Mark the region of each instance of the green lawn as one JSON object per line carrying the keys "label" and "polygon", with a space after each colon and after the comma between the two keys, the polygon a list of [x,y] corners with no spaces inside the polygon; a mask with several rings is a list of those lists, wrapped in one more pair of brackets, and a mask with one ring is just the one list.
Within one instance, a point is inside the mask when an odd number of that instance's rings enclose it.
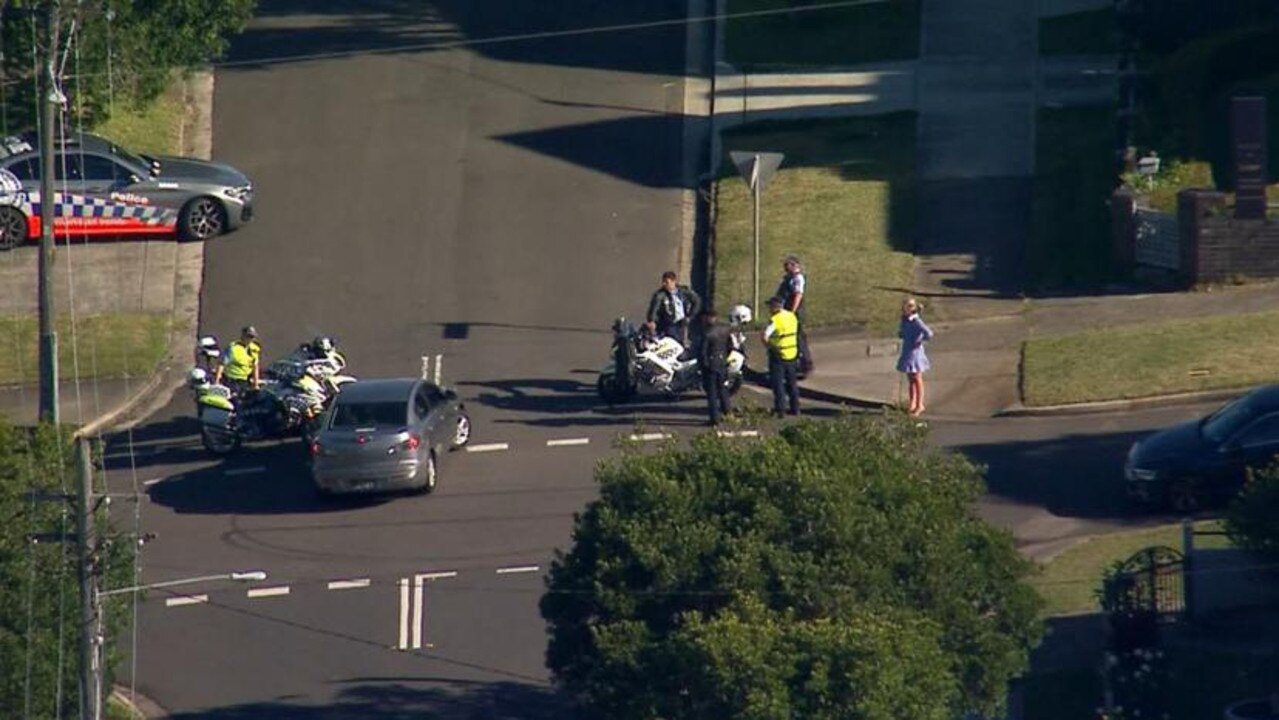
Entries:
{"label": "green lawn", "polygon": [[[786,159],[763,193],[761,216],[761,302],[772,294],[781,278],[781,259],[792,252],[800,256],[809,280],[808,321],[812,326],[862,324],[879,333],[896,328],[899,303],[912,281],[916,194],[914,167],[915,116],[910,112],[876,117],[752,124],[725,134],[725,151],[736,149],[785,152]],[[713,270],[716,307],[752,301],[752,220],[750,192],[732,167],[722,168],[718,191]]]}
{"label": "green lawn", "polygon": [[[1049,616],[1095,613],[1100,611],[1095,595],[1105,571],[1116,561],[1127,559],[1137,552],[1151,546],[1167,546],[1182,550],[1182,527],[1178,523],[1129,531],[1099,535],[1065,551],[1044,565],[1042,573],[1031,581],[1045,600],[1045,614]],[[1197,536],[1196,546],[1206,548],[1227,546],[1229,542],[1224,536]],[[1196,522],[1197,530],[1219,530],[1221,525],[1215,521]]]}
{"label": "green lawn", "polygon": [[1040,19],[1039,28],[1039,49],[1041,55],[1101,54],[1118,53],[1118,29],[1113,8],[1107,8],[1074,13]]}
{"label": "green lawn", "polygon": [[180,84],[175,87],[150,104],[140,108],[126,105],[117,105],[113,116],[95,127],[93,131],[132,151],[158,155],[181,154],[181,138],[184,110]]}
{"label": "green lawn", "polygon": [[[123,313],[81,317],[77,318],[73,334],[69,316],[60,316],[57,323],[58,355],[61,379],[68,380],[76,378],[76,362],[80,378],[100,378],[143,377],[149,375],[167,354],[170,318],[162,315],[134,314]],[[31,384],[38,380],[38,324],[35,316],[8,316],[0,319],[0,335],[4,349],[0,354],[0,386]]]}
{"label": "green lawn", "polygon": [[[802,11],[803,0],[727,0],[728,19],[724,22],[725,60],[741,69],[757,70],[781,66],[844,66],[870,62],[916,58],[919,53],[919,0],[887,0],[851,6]],[[790,9],[800,7],[800,11],[741,17],[744,13]]]}
{"label": "green lawn", "polygon": [[1130,398],[1195,391],[1244,387],[1274,381],[1277,374],[1273,364],[1279,341],[1279,312],[1178,320],[1151,324],[1098,329],[1065,335],[1031,338],[1023,344],[1022,379],[1023,403],[1034,406]]}
{"label": "green lawn", "polygon": [[1031,232],[1027,250],[1028,269],[1032,285],[1043,287],[1091,287],[1107,279],[1111,271],[1111,241],[1107,203],[1115,180],[1114,153],[1115,121],[1114,109],[1110,105],[1039,110],[1037,118],[1036,143],[1036,170],[1032,185]]}

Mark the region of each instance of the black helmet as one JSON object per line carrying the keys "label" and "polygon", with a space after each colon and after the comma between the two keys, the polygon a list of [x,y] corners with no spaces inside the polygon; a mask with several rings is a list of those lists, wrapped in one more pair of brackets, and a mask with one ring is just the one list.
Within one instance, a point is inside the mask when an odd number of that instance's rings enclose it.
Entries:
{"label": "black helmet", "polygon": [[258,337],[258,334],[255,327],[252,325],[247,325],[242,328],[241,333],[242,337],[247,337],[255,339]]}

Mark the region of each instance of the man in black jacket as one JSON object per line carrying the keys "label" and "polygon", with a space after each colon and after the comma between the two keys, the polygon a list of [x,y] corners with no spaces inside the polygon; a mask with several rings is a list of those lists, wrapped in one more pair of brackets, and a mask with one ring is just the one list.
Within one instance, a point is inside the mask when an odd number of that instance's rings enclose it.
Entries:
{"label": "man in black jacket", "polygon": [[662,277],[662,285],[653,294],[650,300],[646,318],[649,329],[660,335],[672,337],[687,349],[689,345],[688,338],[689,321],[698,315],[701,307],[701,300],[695,292],[687,286],[678,284],[677,275],[672,271],[666,271]]}
{"label": "man in black jacket", "polygon": [[703,315],[703,332],[698,357],[702,380],[708,403],[709,421],[710,426],[718,425],[722,415],[731,411],[730,396],[726,385],[728,373],[728,357],[731,350],[731,339],[729,327],[719,323],[716,312],[712,309],[707,309]]}

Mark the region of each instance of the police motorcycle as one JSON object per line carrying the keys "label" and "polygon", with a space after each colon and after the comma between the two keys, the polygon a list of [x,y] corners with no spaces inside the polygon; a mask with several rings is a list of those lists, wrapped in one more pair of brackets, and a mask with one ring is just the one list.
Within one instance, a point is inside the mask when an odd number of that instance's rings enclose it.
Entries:
{"label": "police motorcycle", "polygon": [[194,367],[188,374],[188,386],[194,397],[201,426],[201,440],[204,447],[214,455],[227,455],[237,450],[243,442],[301,436],[305,443],[314,434],[316,421],[325,408],[323,395],[317,382],[302,374],[289,381],[279,378],[266,379],[259,389],[236,396],[226,385],[213,383],[208,371]]}
{"label": "police motorcycle", "polygon": [[268,377],[279,376],[289,382],[298,374],[304,375],[318,383],[325,397],[324,406],[328,407],[344,385],[358,381],[355,377],[344,373],[347,364],[344,354],[338,350],[334,341],[326,336],[319,336],[308,343],[304,343],[291,353],[277,361],[267,368]]}
{"label": "police motorcycle", "polygon": [[196,356],[197,366],[188,373],[188,387],[195,398],[197,415],[201,423],[201,440],[205,448],[215,455],[225,455],[235,451],[243,442],[300,435],[305,443],[309,443],[320,415],[331,403],[338,387],[356,379],[339,374],[346,362],[328,341],[326,351],[338,357],[321,354],[308,358],[292,355],[270,365],[260,388],[237,397],[228,386],[212,383],[214,360],[222,354],[211,335],[198,340]]}
{"label": "police motorcycle", "polygon": [[[611,358],[597,378],[597,391],[600,398],[608,404],[622,404],[641,394],[659,394],[670,396],[702,388],[701,370],[697,358],[685,357],[685,347],[676,340],[667,336],[655,337],[646,327],[637,325],[619,317],[614,321]],[[749,306],[739,305],[733,308],[729,315],[731,344],[728,362],[728,372],[725,383],[730,393],[736,393],[742,384],[746,357],[746,327],[753,319]]]}

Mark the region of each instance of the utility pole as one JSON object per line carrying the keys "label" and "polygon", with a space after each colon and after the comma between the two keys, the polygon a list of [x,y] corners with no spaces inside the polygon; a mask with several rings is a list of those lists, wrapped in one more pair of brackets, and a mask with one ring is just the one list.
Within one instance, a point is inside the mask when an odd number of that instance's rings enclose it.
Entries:
{"label": "utility pole", "polygon": [[59,418],[57,352],[54,305],[52,290],[52,270],[54,259],[54,225],[55,207],[54,184],[54,127],[61,96],[55,77],[55,68],[58,40],[58,0],[46,0],[44,9],[45,31],[45,51],[40,109],[39,143],[41,173],[40,178],[40,204],[41,232],[38,269],[39,341],[39,420],[58,424]]}
{"label": "utility pole", "polygon": [[80,617],[80,719],[85,720],[101,720],[102,698],[103,671],[101,652],[101,618],[97,580],[96,512],[93,491],[93,474],[90,439],[80,435],[76,440],[78,489],[77,506],[78,574],[81,600]]}

